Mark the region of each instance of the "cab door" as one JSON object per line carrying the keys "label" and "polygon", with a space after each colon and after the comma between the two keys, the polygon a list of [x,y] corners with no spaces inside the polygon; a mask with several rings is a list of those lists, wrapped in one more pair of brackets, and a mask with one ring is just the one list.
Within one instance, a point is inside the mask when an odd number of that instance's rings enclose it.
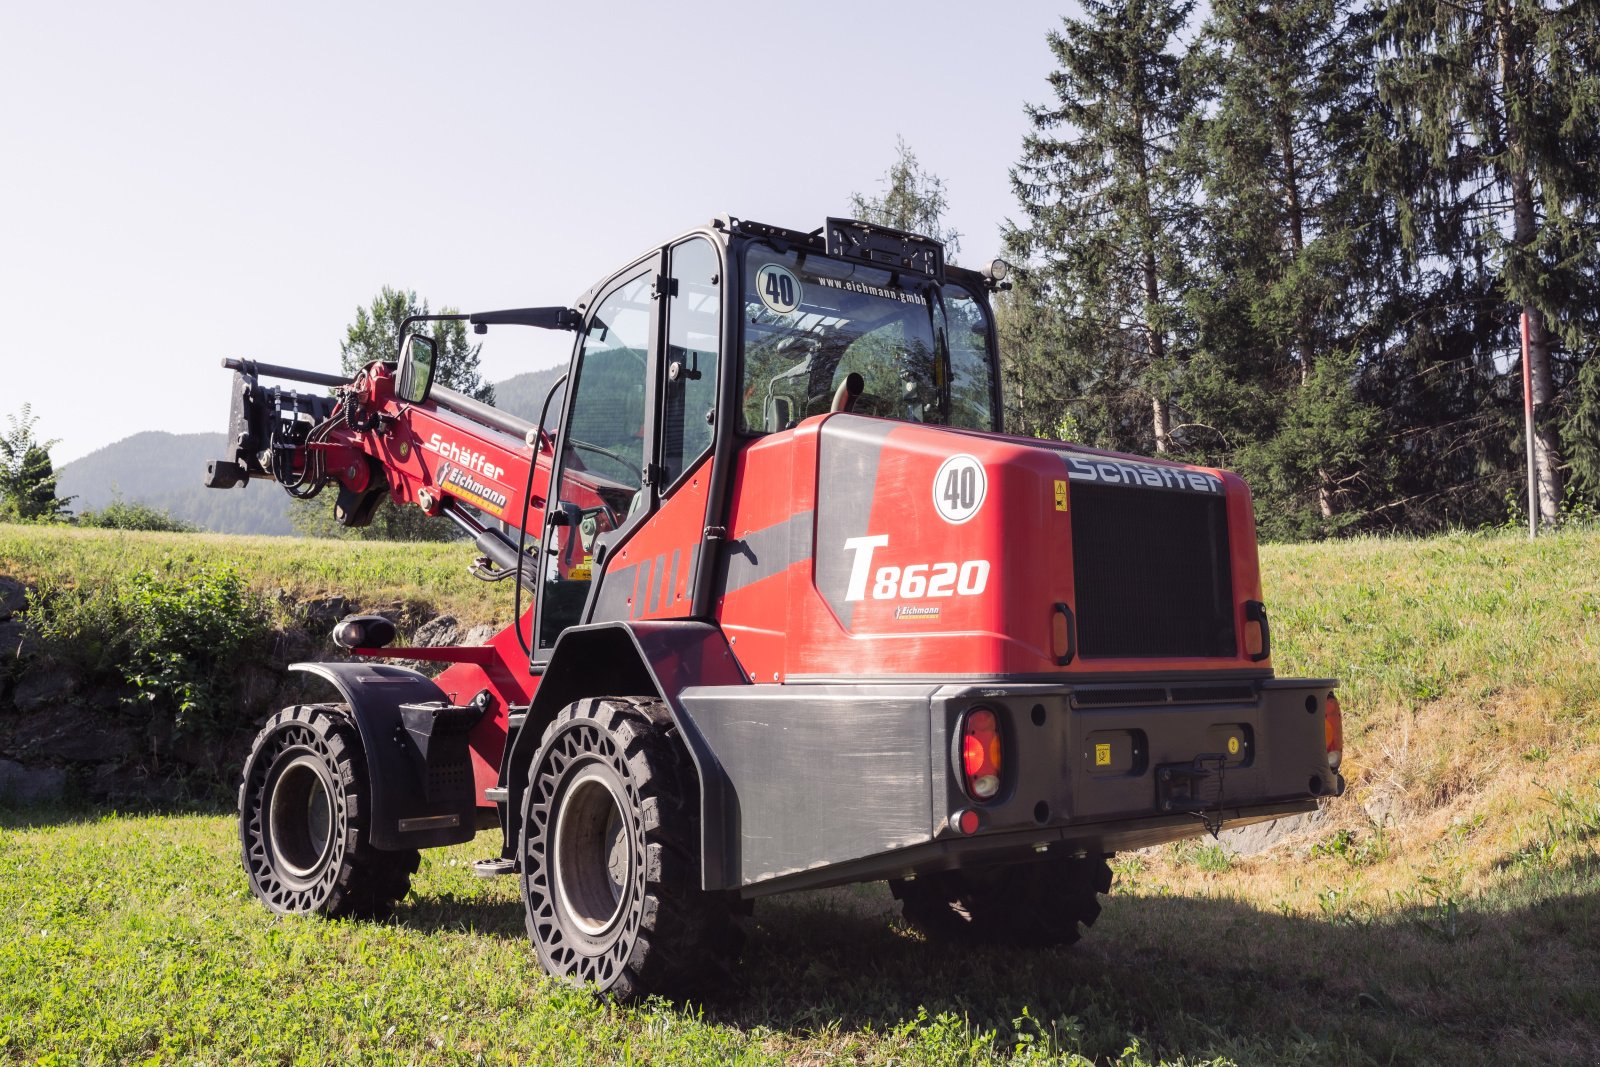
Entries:
{"label": "cab door", "polygon": [[625,271],[601,292],[587,317],[584,334],[569,373],[565,411],[560,430],[553,495],[546,511],[534,661],[545,660],[562,631],[582,621],[596,575],[596,556],[601,557],[647,519],[653,503],[648,477],[655,458],[660,303],[653,294],[661,262],[658,256]]}
{"label": "cab door", "polygon": [[720,247],[699,235],[671,245],[661,255],[620,274],[596,300],[569,377],[569,399],[558,448],[557,493],[547,512],[545,574],[541,584],[537,659],[545,659],[562,630],[582,622],[690,616],[700,567],[710,563],[703,547],[711,488],[709,472],[717,426],[723,342],[723,267]]}

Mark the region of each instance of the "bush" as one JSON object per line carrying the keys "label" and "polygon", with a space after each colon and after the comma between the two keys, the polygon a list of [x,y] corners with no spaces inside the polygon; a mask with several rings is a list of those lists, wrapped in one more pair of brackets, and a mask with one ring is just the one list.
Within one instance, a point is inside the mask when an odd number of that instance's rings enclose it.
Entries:
{"label": "bush", "polygon": [[238,724],[248,712],[238,707],[243,666],[265,662],[269,629],[267,608],[231,567],[200,564],[183,570],[169,560],[162,570],[138,570],[110,588],[86,588],[43,583],[28,618],[45,654],[60,664],[77,668],[90,679],[127,688],[126,701],[171,714],[176,731],[195,733]]}
{"label": "bush", "polygon": [[87,510],[76,517],[75,521],[79,526],[142,531],[171,532],[195,532],[200,528],[193,524],[174,517],[167,510],[160,510],[141,502],[126,502],[118,498],[99,511]]}

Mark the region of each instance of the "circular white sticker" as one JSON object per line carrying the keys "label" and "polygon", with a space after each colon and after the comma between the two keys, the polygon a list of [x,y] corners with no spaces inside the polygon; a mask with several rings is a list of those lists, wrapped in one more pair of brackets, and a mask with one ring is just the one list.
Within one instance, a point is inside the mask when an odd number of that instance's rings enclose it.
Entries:
{"label": "circular white sticker", "polygon": [[987,478],[981,462],[970,454],[958,454],[947,459],[940,467],[935,477],[933,487],[933,499],[940,517],[950,524],[963,524],[972,518],[982,506],[986,494]]}
{"label": "circular white sticker", "polygon": [[801,299],[801,284],[797,276],[787,268],[778,264],[766,264],[759,269],[756,278],[757,291],[762,303],[774,313],[786,315],[796,311]]}

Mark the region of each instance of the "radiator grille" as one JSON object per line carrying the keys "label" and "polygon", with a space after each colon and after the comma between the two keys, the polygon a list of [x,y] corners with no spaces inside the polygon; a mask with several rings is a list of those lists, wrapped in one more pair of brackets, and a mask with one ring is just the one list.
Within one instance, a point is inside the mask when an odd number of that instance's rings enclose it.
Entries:
{"label": "radiator grille", "polygon": [[1086,658],[1234,656],[1236,647],[1225,503],[1221,496],[1079,483],[1070,488],[1079,653]]}

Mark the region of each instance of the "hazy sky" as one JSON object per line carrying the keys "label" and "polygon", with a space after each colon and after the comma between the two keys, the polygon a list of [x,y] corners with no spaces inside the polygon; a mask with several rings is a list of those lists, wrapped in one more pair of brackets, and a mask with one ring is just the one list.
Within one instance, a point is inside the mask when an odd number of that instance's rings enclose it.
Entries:
{"label": "hazy sky", "polygon": [[[807,0],[803,3],[409,4],[50,3],[0,0],[0,417],[30,401],[58,465],[140,430],[223,431],[229,378],[217,362],[232,355],[333,372],[344,327],[383,284],[413,288],[434,304],[473,310],[565,303],[646,247],[723,212],[806,230],[847,209],[850,192],[876,193],[902,135],[928,170],[944,178],[965,262],[985,262],[997,248],[1000,221],[1016,212],[1007,177],[1028,126],[1023,104],[1045,102],[1052,63],[1045,39],[1068,4]],[[505,328],[487,335],[482,368],[491,381],[565,359],[569,336]]]}

